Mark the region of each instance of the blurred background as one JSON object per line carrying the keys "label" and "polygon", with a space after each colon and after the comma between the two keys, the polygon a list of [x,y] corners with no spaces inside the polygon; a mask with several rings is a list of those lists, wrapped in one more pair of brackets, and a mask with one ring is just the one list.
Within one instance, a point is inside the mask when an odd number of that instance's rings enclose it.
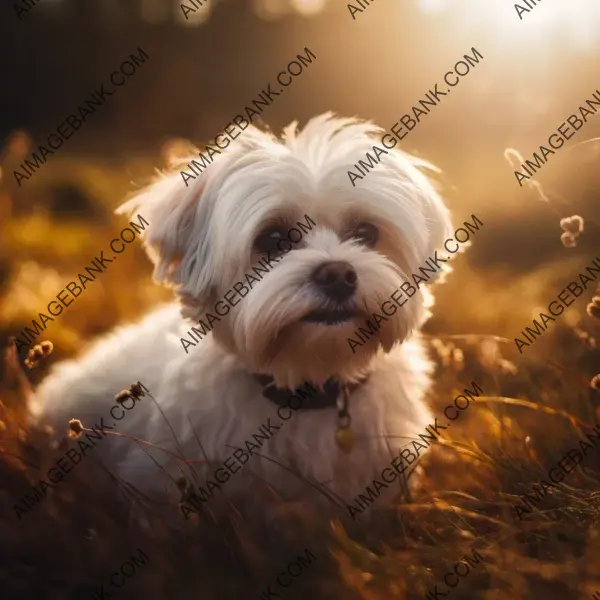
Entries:
{"label": "blurred background", "polygon": [[[210,0],[185,19],[180,3],[167,0],[42,0],[19,17],[9,1],[0,6],[0,45],[2,85],[0,103],[0,344],[19,332],[128,223],[112,213],[115,207],[165,165],[187,139],[201,147],[228,123],[306,46],[318,57],[262,115],[263,124],[277,134],[293,119],[304,125],[309,118],[325,111],[368,119],[388,130],[473,47],[485,58],[400,142],[401,149],[431,161],[441,169],[439,184],[458,225],[474,214],[484,223],[467,252],[453,261],[455,272],[436,292],[437,303],[426,333],[436,336],[490,334],[511,339],[501,343],[504,375],[514,376],[503,394],[583,410],[590,378],[600,370],[599,352],[590,339],[591,319],[584,309],[594,293],[591,288],[521,356],[511,340],[600,252],[598,200],[600,192],[600,116],[596,115],[535,174],[537,185],[519,186],[504,153],[510,147],[528,159],[568,117],[600,88],[600,2],[596,0],[545,0],[519,18],[514,3],[501,0],[378,0],[352,18],[346,2],[327,0]],[[51,357],[26,375],[35,384],[54,362],[74,354],[104,331],[142,316],[152,306],[170,298],[170,293],[151,284],[151,266],[137,242],[49,326],[45,337],[56,345]],[[138,47],[151,57],[29,180],[18,186],[12,172]],[[452,393],[472,380],[451,365],[462,360],[462,350],[438,346],[441,373],[435,395],[443,407]],[[530,375],[541,363],[540,355],[550,356],[582,374],[556,383],[552,397],[539,377]],[[584,231],[571,249],[562,245],[559,219],[574,215],[584,218]],[[553,597],[542,583],[535,597],[575,598],[559,587]],[[537,417],[538,433],[556,437],[555,425]],[[572,591],[581,579],[569,563]],[[545,464],[550,464],[556,450],[549,442]],[[549,570],[539,570],[541,580],[550,581]],[[600,574],[588,590],[600,588]],[[566,444],[573,432],[561,432]],[[588,543],[577,541],[567,551]],[[388,590],[381,598],[397,597]],[[500,430],[490,428],[490,440]],[[497,383],[500,375],[487,373]],[[480,596],[488,600],[506,596]]]}
{"label": "blurred background", "polygon": [[[600,251],[593,243],[599,180],[599,145],[592,141],[600,132],[600,118],[594,116],[536,175],[552,202],[544,204],[531,186],[520,187],[502,153],[514,147],[527,159],[571,113],[600,87],[597,71],[600,37],[600,5],[594,0],[547,0],[520,17],[512,4],[499,0],[422,0],[375,3],[352,17],[346,3],[321,0],[211,0],[185,18],[180,3],[163,0],[43,0],[19,17],[9,2],[2,7],[0,47],[3,58],[0,133],[2,143],[0,289],[1,334],[16,333],[103,245],[124,222],[113,219],[112,210],[131,192],[148,180],[185,138],[199,145],[213,137],[307,45],[318,58],[263,114],[263,123],[275,132],[294,119],[303,125],[309,118],[327,110],[372,120],[388,129],[474,46],[484,58],[401,143],[402,149],[428,159],[443,171],[442,184],[447,201],[459,223],[474,213],[486,224],[471,251],[456,262],[457,274],[439,293],[439,310],[429,327],[450,332],[478,331],[514,337],[541,304],[565,286],[545,288],[558,273],[555,263],[573,262],[563,270],[567,277]],[[52,325],[70,351],[81,342],[82,323],[89,322],[89,335],[105,329],[123,317],[130,318],[167,295],[146,284],[150,267],[136,244],[124,255],[126,264],[113,268]],[[47,162],[18,188],[12,171],[139,46],[151,57]],[[568,252],[560,243],[558,215],[567,216],[581,212],[589,232]],[[129,289],[125,308],[113,289],[126,280]],[[469,299],[458,312],[451,309],[458,299]],[[131,271],[135,264],[136,286],[132,286]],[[488,302],[473,301],[484,293]]]}

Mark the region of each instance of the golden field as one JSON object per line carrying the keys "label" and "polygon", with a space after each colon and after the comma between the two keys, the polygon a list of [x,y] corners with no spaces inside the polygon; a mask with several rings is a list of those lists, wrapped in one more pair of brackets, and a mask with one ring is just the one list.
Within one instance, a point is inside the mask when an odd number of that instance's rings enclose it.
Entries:
{"label": "golden field", "polygon": [[[600,394],[589,383],[600,370],[600,323],[597,309],[586,309],[596,292],[590,288],[530,347],[519,354],[512,339],[600,252],[595,194],[577,190],[543,203],[535,189],[519,190],[519,201],[507,197],[505,205],[486,202],[489,180],[473,177],[460,190],[448,189],[448,201],[458,225],[475,213],[486,224],[456,262],[447,282],[435,287],[436,303],[425,333],[437,370],[429,401],[436,416],[473,380],[485,391],[460,417],[444,441],[425,453],[419,467],[424,477],[411,499],[382,511],[368,527],[349,523],[343,511],[327,513],[279,500],[277,493],[257,483],[257,491],[276,506],[283,521],[310,538],[310,547],[319,559],[289,590],[285,597],[381,600],[422,598],[464,556],[477,548],[484,559],[450,594],[455,599],[489,600],[542,598],[565,600],[590,597],[600,586],[600,454],[597,448],[521,522],[513,507],[600,418]],[[135,548],[143,548],[151,562],[120,593],[122,597],[196,599],[256,598],[282,566],[305,546],[239,519],[233,507],[221,506],[210,516],[174,527],[164,522],[136,494],[119,495],[115,485],[99,486],[97,461],[90,461],[19,522],[12,505],[36,479],[37,468],[47,467],[65,448],[48,448],[46,433],[27,425],[27,403],[30,392],[55,362],[81,352],[88,343],[117,324],[136,320],[153,306],[170,299],[170,293],[151,282],[151,264],[136,241],[39,338],[52,341],[55,350],[34,369],[25,368],[8,348],[2,369],[1,462],[0,581],[4,598],[91,598],[98,582]],[[5,151],[3,190],[0,196],[0,335],[4,346],[127,224],[125,218],[113,216],[113,209],[161,163],[161,156],[106,164],[63,156],[20,190],[7,184],[7,165],[18,160],[24,141],[17,137]],[[580,214],[585,224],[574,248],[562,245],[559,219]],[[146,527],[133,517],[135,507],[144,509]],[[566,179],[559,172],[551,184],[557,191]]]}

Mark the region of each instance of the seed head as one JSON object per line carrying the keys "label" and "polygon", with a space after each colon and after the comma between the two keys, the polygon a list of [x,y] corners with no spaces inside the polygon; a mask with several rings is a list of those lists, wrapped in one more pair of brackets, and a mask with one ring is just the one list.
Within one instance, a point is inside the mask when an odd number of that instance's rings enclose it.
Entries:
{"label": "seed head", "polygon": [[37,367],[41,360],[52,352],[53,348],[53,344],[49,341],[45,341],[35,345],[29,349],[27,357],[24,363],[30,370]]}
{"label": "seed head", "polygon": [[586,311],[589,316],[593,318],[600,319],[600,296],[596,296],[592,298],[592,302],[587,305]]}
{"label": "seed head", "polygon": [[69,422],[69,428],[72,433],[71,437],[75,438],[80,437],[84,430],[83,426],[80,420],[78,419],[71,419]]}
{"label": "seed head", "polygon": [[121,390],[115,397],[115,401],[119,403],[123,402],[127,399],[132,397],[130,390]]}
{"label": "seed head", "polygon": [[43,341],[39,344],[43,352],[44,356],[46,356],[50,355],[53,351],[53,345],[51,341]]}
{"label": "seed head", "polygon": [[560,226],[565,232],[569,232],[576,235],[583,233],[584,227],[584,221],[582,217],[578,215],[573,215],[573,216],[561,219],[560,222]]}

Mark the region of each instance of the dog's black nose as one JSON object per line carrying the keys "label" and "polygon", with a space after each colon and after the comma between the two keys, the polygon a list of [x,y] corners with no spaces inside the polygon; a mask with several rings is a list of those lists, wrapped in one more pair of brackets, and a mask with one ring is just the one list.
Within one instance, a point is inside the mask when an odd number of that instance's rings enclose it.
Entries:
{"label": "dog's black nose", "polygon": [[353,267],[348,262],[342,261],[331,261],[319,265],[312,274],[311,279],[326,295],[338,302],[342,302],[352,296],[356,290],[357,275]]}

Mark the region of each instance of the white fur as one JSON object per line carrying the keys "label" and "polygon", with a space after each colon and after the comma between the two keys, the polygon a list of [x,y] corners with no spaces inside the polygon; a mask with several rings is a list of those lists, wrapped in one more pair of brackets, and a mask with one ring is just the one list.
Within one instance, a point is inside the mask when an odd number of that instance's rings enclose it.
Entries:
{"label": "white fur", "polygon": [[[280,424],[275,405],[264,398],[252,372],[270,373],[279,385],[297,387],[307,380],[320,384],[332,376],[348,383],[368,373],[368,382],[351,394],[350,413],[360,441],[349,455],[335,446],[336,409],[299,410],[260,451],[285,464],[295,464],[302,474],[322,482],[349,502],[390,463],[389,445],[395,453],[434,421],[422,398],[429,385],[430,364],[415,333],[427,318],[429,301],[425,291],[418,292],[381,327],[379,335],[352,353],[347,340],[381,304],[450,237],[450,215],[421,169],[430,166],[394,149],[354,189],[346,172],[371,149],[381,131],[373,125],[326,114],[311,120],[298,135],[295,122],[286,129],[283,143],[251,127],[186,188],[178,172],[166,175],[119,209],[140,214],[150,223],[144,241],[155,266],[155,279],[173,287],[183,303],[162,308],[100,340],[82,358],[59,365],[37,390],[34,415],[57,425],[77,416],[89,427],[103,415],[109,424],[114,394],[138,380],[151,390],[175,431],[185,458],[202,459],[196,434],[211,460],[225,459],[269,419]],[[307,215],[317,224],[215,328],[214,332],[184,353],[180,340],[194,323],[178,313],[198,319],[259,261],[253,240],[270,222],[293,225]],[[322,261],[343,260],[352,264],[359,278],[354,303],[366,314],[353,322],[331,326],[298,321],[309,311],[329,305],[308,277]],[[103,460],[142,490],[163,487],[169,479],[156,475],[157,468],[133,440],[113,437],[102,442]],[[180,452],[155,404],[144,398],[114,429],[144,439],[175,452]],[[245,466],[290,496],[299,490],[282,468],[256,456]],[[347,231],[362,220],[377,224],[382,235],[374,250],[347,239]],[[226,494],[247,493],[247,474],[239,473],[221,487]],[[174,461],[160,450],[148,449],[173,477],[179,474]]]}

